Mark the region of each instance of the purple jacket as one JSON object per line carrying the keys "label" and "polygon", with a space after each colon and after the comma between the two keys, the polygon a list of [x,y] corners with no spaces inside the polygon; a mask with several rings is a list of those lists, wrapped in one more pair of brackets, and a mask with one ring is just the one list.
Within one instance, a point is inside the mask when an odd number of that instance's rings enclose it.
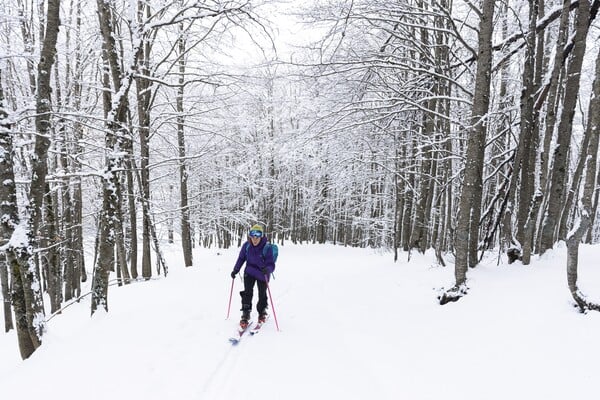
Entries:
{"label": "purple jacket", "polygon": [[261,281],[265,281],[265,274],[260,270],[264,266],[267,270],[267,282],[269,276],[275,270],[275,265],[273,258],[272,248],[268,248],[263,258],[263,249],[267,243],[267,239],[264,235],[257,246],[253,246],[249,240],[242,245],[238,258],[233,270],[236,274],[239,272],[245,261],[246,263],[245,274],[249,275]]}

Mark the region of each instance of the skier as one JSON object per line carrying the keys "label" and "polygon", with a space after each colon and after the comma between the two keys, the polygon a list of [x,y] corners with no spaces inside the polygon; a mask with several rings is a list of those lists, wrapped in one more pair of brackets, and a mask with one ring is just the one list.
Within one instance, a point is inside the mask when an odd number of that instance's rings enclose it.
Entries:
{"label": "skier", "polygon": [[241,308],[242,314],[240,322],[240,327],[244,329],[248,326],[252,307],[252,300],[255,282],[258,288],[258,296],[257,309],[259,316],[258,321],[260,325],[266,321],[268,300],[267,295],[267,283],[271,274],[275,268],[275,264],[273,258],[273,250],[270,245],[265,249],[267,245],[267,240],[262,226],[257,224],[250,228],[248,236],[248,241],[242,245],[237,261],[231,273],[232,280],[240,270],[245,261],[246,263],[244,274],[244,290],[240,292],[241,298]]}

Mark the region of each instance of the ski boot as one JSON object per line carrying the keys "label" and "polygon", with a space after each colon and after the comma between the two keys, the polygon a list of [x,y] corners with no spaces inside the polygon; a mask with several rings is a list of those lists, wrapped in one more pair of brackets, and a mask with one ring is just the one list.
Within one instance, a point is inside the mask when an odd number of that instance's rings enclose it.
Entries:
{"label": "ski boot", "polygon": [[242,306],[242,315],[240,321],[240,328],[244,330],[247,328],[250,322],[250,309],[249,309],[246,307]]}
{"label": "ski boot", "polygon": [[267,321],[268,315],[266,311],[267,310],[263,310],[263,311],[259,313],[258,322],[258,323],[262,324]]}

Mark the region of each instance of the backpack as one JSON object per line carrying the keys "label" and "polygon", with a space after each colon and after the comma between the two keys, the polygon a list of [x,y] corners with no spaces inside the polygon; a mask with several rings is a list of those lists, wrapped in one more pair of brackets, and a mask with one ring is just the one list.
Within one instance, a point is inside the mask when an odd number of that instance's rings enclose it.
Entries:
{"label": "backpack", "polygon": [[[262,252],[263,262],[265,258],[268,248],[272,248],[273,259],[274,263],[276,263],[278,256],[278,246],[275,244],[268,242],[267,242],[263,248]],[[250,244],[249,242],[246,242],[245,249],[246,253],[246,257],[248,256],[248,252]]]}

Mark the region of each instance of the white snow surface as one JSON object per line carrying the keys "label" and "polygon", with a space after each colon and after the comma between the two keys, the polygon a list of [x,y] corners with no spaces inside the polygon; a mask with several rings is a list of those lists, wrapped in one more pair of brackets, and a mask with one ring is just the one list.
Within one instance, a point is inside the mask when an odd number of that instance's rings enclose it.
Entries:
{"label": "white snow surface", "polygon": [[[410,263],[405,252],[396,264],[391,254],[331,245],[286,245],[281,246],[275,277],[270,286],[280,330],[276,331],[274,313],[258,335],[245,337],[237,347],[229,344],[227,338],[234,332],[239,316],[241,281],[236,278],[230,320],[225,320],[231,284],[230,273],[239,249],[194,249],[194,267],[184,268],[178,245],[164,245],[170,270],[168,277],[109,289],[109,313],[100,312],[90,318],[89,296],[49,321],[43,345],[26,362],[20,359],[15,331],[0,334],[0,389],[3,399],[207,399],[273,400],[278,399],[448,399],[452,400],[537,399],[597,399],[600,392],[600,312],[580,313],[575,309],[566,285],[566,249],[562,245],[534,260],[531,265],[497,263],[496,254],[490,254],[478,267],[468,271],[470,293],[459,301],[441,307],[435,299],[441,288],[453,286],[454,265],[436,266],[433,255],[412,254]],[[600,246],[581,246],[579,286],[592,299],[600,297]]]}

